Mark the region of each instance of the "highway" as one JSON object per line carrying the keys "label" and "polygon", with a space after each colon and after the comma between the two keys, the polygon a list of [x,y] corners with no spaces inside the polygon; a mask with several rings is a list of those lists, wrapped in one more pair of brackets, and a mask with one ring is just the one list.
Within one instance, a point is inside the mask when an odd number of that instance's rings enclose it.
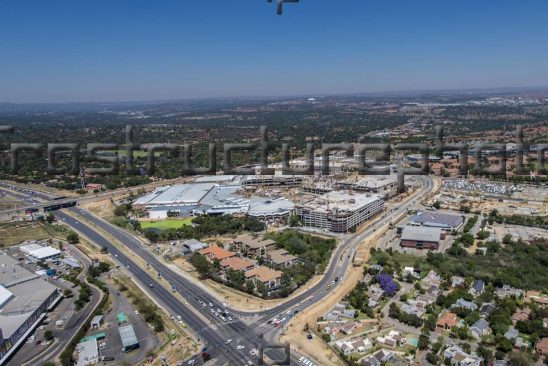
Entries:
{"label": "highway", "polygon": [[[297,308],[302,311],[326,297],[326,287],[337,277],[342,280],[345,273],[351,265],[355,252],[362,241],[381,227],[410,208],[427,195],[433,188],[432,179],[426,176],[417,177],[422,185],[421,190],[406,202],[377,218],[375,222],[362,232],[344,237],[333,253],[330,263],[322,279],[310,289],[273,308],[256,312],[258,316],[250,326],[237,318],[248,314],[230,310],[237,317],[234,321],[224,322],[207,310],[205,304],[213,303],[215,307],[222,307],[217,299],[200,286],[172,271],[153,254],[143,247],[142,243],[130,233],[96,217],[87,211],[76,208],[67,209],[74,214],[81,216],[85,221],[58,211],[56,216],[98,245],[106,247],[127,269],[168,311],[180,316],[208,345],[208,352],[217,358],[225,360],[234,365],[243,365],[252,359],[254,364],[257,360],[249,354],[249,348],[258,342],[258,337],[263,335],[265,340],[275,340],[278,329],[266,324],[269,319]],[[150,265],[151,269],[146,271],[133,263],[132,259],[119,250],[107,239],[95,230],[93,226],[100,228],[120,242]],[[159,285],[149,286],[159,281],[168,281],[176,287],[177,295]],[[277,360],[283,359],[283,351],[273,350],[266,354],[269,358]],[[210,320],[209,324],[194,315],[188,305],[199,311]],[[48,200],[52,197],[34,192],[35,196]],[[236,350],[236,344],[246,345],[244,350]],[[227,339],[233,339],[232,343],[225,345]],[[157,278],[156,272],[161,272],[161,279]],[[291,364],[295,363],[294,355]],[[333,287],[342,282],[338,281]]]}

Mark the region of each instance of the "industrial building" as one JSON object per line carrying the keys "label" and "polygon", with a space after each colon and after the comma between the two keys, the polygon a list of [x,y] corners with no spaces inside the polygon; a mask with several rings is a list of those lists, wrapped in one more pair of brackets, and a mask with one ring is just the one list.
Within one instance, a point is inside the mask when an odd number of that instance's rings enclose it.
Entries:
{"label": "industrial building", "polygon": [[79,343],[76,348],[78,353],[78,359],[75,366],[83,366],[95,364],[99,363],[99,352],[98,348],[97,339],[93,338]]}
{"label": "industrial building", "polygon": [[415,215],[411,217],[408,224],[410,225],[440,228],[446,230],[458,230],[462,225],[464,221],[463,216],[442,213],[429,211],[422,211],[424,212],[419,212]]}
{"label": "industrial building", "polygon": [[445,238],[445,234],[440,228],[430,227],[406,226],[402,230],[400,246],[404,247],[420,249],[427,249],[438,250],[440,241]]}
{"label": "industrial building", "polygon": [[380,195],[362,194],[353,194],[341,191],[334,191],[315,197],[310,201],[301,203],[296,206],[296,213],[300,218],[305,227],[312,227],[324,229],[334,232],[346,232],[364,222],[380,212],[384,209],[384,200]]}
{"label": "industrial building", "polygon": [[3,364],[34,330],[46,316],[47,311],[51,310],[63,297],[58,288],[47,282],[38,275],[27,270],[19,265],[19,262],[4,253],[0,253],[0,364]]}
{"label": "industrial building", "polygon": [[43,246],[36,243],[32,243],[24,245],[20,246],[20,251],[26,255],[31,259],[35,261],[42,261],[40,260],[48,261],[52,261],[58,259],[62,252],[50,246]]}
{"label": "industrial building", "polygon": [[138,341],[133,327],[130,323],[119,327],[119,332],[123,346],[123,350],[126,352],[136,349],[140,346]]}

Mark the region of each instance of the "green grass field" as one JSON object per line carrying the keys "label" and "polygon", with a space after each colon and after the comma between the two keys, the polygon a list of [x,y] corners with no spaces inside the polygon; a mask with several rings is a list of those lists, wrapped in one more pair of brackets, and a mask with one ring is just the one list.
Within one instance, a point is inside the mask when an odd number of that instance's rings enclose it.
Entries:
{"label": "green grass field", "polygon": [[156,221],[141,221],[141,228],[144,230],[151,228],[160,230],[175,229],[179,228],[183,226],[190,225],[193,218],[191,217],[181,219],[168,219]]}

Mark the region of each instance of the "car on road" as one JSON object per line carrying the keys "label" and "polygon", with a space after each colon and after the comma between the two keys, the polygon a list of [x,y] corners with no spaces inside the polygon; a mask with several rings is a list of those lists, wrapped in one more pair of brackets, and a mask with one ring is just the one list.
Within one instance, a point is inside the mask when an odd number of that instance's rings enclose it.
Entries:
{"label": "car on road", "polygon": [[227,345],[232,342],[232,339],[227,339],[225,342],[226,346]]}
{"label": "car on road", "polygon": [[238,345],[236,348],[239,350],[243,349],[246,347],[243,345]]}

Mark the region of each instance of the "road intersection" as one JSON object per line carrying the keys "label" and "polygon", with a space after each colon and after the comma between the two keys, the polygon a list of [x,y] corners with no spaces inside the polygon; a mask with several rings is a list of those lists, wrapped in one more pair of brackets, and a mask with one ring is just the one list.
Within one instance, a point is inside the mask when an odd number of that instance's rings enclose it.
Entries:
{"label": "road intersection", "polygon": [[[234,365],[256,364],[258,360],[251,350],[259,348],[262,342],[265,349],[265,364],[270,364],[285,359],[285,353],[280,349],[271,349],[267,351],[269,344],[276,343],[280,330],[266,323],[267,321],[281,314],[286,314],[287,323],[296,310],[303,312],[310,306],[321,301],[326,295],[326,285],[337,286],[340,282],[333,282],[335,278],[343,279],[348,268],[350,268],[356,251],[361,242],[392,220],[413,207],[433,190],[433,180],[427,176],[418,176],[422,188],[413,196],[379,217],[363,231],[356,234],[346,235],[342,237],[321,280],[309,289],[274,307],[256,312],[252,320],[245,319],[250,313],[230,310],[234,317],[232,321],[224,321],[208,309],[211,303],[213,308],[224,309],[220,301],[201,286],[173,271],[169,267],[143,246],[142,242],[130,233],[99,218],[87,211],[77,208],[69,208],[70,215],[61,211],[56,212],[56,217],[100,247],[106,247],[137,281],[146,288],[147,292],[169,312],[181,316],[202,343],[207,345],[207,351],[218,361],[224,361]],[[149,270],[142,269],[127,253],[111,242],[102,232],[106,233],[148,264]],[[32,190],[31,196],[50,201],[53,196]],[[156,285],[160,281],[167,281],[177,292],[171,292],[161,285]],[[192,310],[202,311],[205,317],[197,317]],[[296,364],[298,357],[292,355],[290,364]]]}

